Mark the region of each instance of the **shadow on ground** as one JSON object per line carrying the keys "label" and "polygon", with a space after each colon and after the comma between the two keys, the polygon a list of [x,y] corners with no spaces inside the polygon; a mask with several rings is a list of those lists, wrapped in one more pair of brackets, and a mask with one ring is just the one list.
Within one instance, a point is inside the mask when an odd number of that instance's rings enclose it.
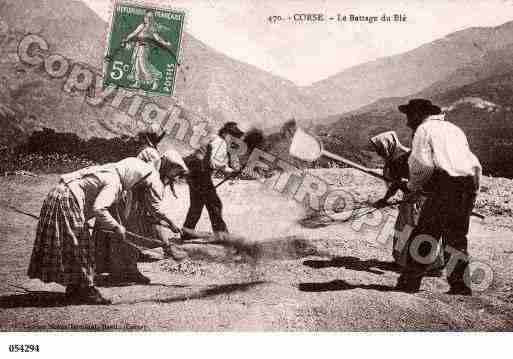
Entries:
{"label": "shadow on ground", "polygon": [[102,288],[116,288],[129,287],[137,285],[142,286],[156,286],[160,287],[179,288],[187,288],[191,285],[170,284],[158,283],[150,283],[144,284],[128,281],[122,282],[124,281],[111,281],[107,278],[108,279],[96,280],[95,278],[95,286]]}
{"label": "shadow on ground", "polygon": [[380,291],[385,292],[395,291],[395,288],[393,287],[386,286],[374,284],[366,285],[354,285],[342,280],[333,280],[335,281],[316,283],[299,283],[297,288],[301,291],[306,292],[317,292],[336,291],[358,289],[367,289]]}
{"label": "shadow on ground", "polygon": [[265,281],[252,281],[254,282],[242,283],[236,283],[211,286],[194,293],[179,296],[165,299],[159,299],[158,302],[165,303],[170,303],[188,300],[193,299],[202,299],[210,297],[224,294],[228,294],[238,292],[243,292],[248,290],[256,286],[266,283]]}
{"label": "shadow on ground", "polygon": [[128,302],[116,303],[114,304],[132,304],[144,302],[172,303],[198,299],[203,299],[219,295],[228,294],[246,291],[256,286],[267,283],[266,281],[252,281],[254,282],[240,283],[235,283],[207,286],[206,288],[184,294],[181,294],[177,296],[154,298],[147,300],[137,300]]}
{"label": "shadow on ground", "polygon": [[64,293],[57,292],[39,291],[34,291],[34,292],[19,294],[0,296],[0,308],[6,309],[7,308],[38,307],[60,307],[70,305],[70,303],[66,297]]}
{"label": "shadow on ground", "polygon": [[[4,309],[11,308],[46,307],[60,307],[73,305],[66,297],[65,294],[60,292],[35,291],[28,293],[0,296],[0,308]],[[224,294],[228,294],[238,292],[244,292],[256,286],[266,283],[265,281],[252,281],[254,282],[225,284],[219,285],[212,285],[196,291],[193,290],[189,293],[167,298],[153,298],[149,300],[124,301],[113,304],[134,304],[144,302],[148,302],[171,303],[185,301],[193,299],[202,299]],[[165,287],[175,289],[194,289],[194,287],[177,285],[171,285],[155,283],[147,286],[152,286]]]}
{"label": "shadow on ground", "polygon": [[344,268],[359,271],[365,271],[379,275],[384,274],[384,271],[400,272],[401,268],[399,265],[394,262],[387,262],[374,259],[366,260],[362,260],[356,257],[348,256],[343,257],[337,257],[327,260],[307,260],[303,262],[303,265],[316,269],[328,268],[332,267],[339,268]]}

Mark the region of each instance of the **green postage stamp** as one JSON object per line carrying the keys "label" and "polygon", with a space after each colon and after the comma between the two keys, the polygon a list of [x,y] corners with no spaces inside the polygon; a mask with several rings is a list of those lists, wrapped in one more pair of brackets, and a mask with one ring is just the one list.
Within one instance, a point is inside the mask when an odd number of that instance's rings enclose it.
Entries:
{"label": "green postage stamp", "polygon": [[140,91],[149,94],[172,95],[174,91],[177,72],[180,61],[181,44],[185,17],[184,11],[161,8],[120,1],[114,3],[105,59],[103,78],[104,87],[115,85],[126,89]]}

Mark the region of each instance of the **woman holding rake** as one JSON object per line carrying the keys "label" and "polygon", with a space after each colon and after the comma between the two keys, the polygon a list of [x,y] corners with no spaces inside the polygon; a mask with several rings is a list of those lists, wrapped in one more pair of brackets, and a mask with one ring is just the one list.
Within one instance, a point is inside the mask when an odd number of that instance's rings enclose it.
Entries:
{"label": "woman holding rake", "polygon": [[165,185],[176,177],[183,175],[188,171],[185,164],[172,161],[169,157],[163,157],[160,170],[136,158],[127,158],[119,162],[85,168],[62,176],[58,185],[50,191],[43,203],[28,272],[29,278],[37,278],[45,282],[56,282],[66,287],[66,294],[69,300],[78,304],[110,304],[110,300],[104,298],[94,285],[95,265],[95,255],[94,242],[91,237],[87,223],[90,219],[95,218],[97,224],[102,230],[114,232],[120,240],[124,240],[127,234],[125,227],[115,220],[109,211],[110,207],[121,201],[123,191],[140,190],[155,220],[165,222],[176,232],[180,232],[166,212],[163,202],[163,194]]}

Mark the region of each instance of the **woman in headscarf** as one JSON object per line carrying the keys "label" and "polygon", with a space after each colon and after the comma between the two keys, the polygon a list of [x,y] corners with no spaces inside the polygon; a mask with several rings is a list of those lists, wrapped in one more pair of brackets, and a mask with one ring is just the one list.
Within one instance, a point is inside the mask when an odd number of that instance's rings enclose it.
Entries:
{"label": "woman in headscarf", "polygon": [[[151,251],[137,249],[124,242],[118,240],[111,234],[95,229],[93,235],[96,245],[96,264],[97,274],[108,274],[108,282],[118,284],[125,283],[148,284],[151,280],[140,272],[137,266],[138,261],[152,261],[163,258],[156,256]],[[169,242],[166,237],[169,233],[158,226],[158,222],[151,214],[151,209],[146,201],[144,192],[138,189],[123,192],[122,199],[110,209],[111,214],[131,232],[146,237],[159,240],[166,254],[168,252]],[[184,169],[184,173],[189,171],[179,153],[173,149],[168,150],[161,156],[155,148],[148,146],[139,153],[138,158],[160,170],[170,164],[177,165]],[[164,190],[162,195],[165,204],[169,202]],[[172,187],[175,179],[170,179],[168,184]]]}
{"label": "woman in headscarf", "polygon": [[[130,282],[142,284],[147,284],[151,280],[140,273],[137,267],[137,261],[149,261],[156,260],[151,251],[141,251],[125,243],[112,238],[114,235],[95,229],[93,233],[96,250],[96,263],[97,275],[109,273],[109,282],[113,283]],[[138,216],[133,213],[132,191],[125,191],[121,199],[116,206],[110,209],[112,215],[121,223],[130,225],[130,231],[139,234],[148,233],[146,221],[140,220]],[[142,150],[138,153],[137,158],[152,165],[158,170],[160,167],[161,155],[157,149],[158,145],[165,136],[167,132],[164,132],[160,135],[153,131],[145,131],[138,134],[139,141],[144,145]],[[128,216],[132,211],[131,222],[128,222]]]}
{"label": "woman in headscarf", "polygon": [[[178,259],[181,256],[175,251],[168,238],[169,232],[164,226],[160,226],[158,222],[155,221],[145,203],[141,192],[132,191],[130,201],[129,201],[126,221],[129,229],[134,232],[150,238],[157,238],[162,244],[164,254]],[[168,149],[161,157],[154,148],[147,147],[140,153],[138,157],[146,156],[150,163],[159,168],[170,163],[178,164],[188,173],[189,170],[179,152],[173,149]],[[164,195],[166,197],[163,201],[169,205],[172,201],[170,196],[170,192],[176,197],[174,186],[175,179],[171,179],[168,184],[170,191],[166,191]],[[149,252],[143,252],[143,257],[148,260],[154,259]]]}
{"label": "woman in headscarf", "polygon": [[[411,150],[401,144],[395,131],[387,131],[371,138],[370,141],[378,155],[384,159],[383,175],[387,181],[388,189],[384,197],[375,203],[375,207],[382,207],[387,205],[389,199],[394,196],[401,187],[407,182],[409,175],[408,159]],[[393,243],[393,257],[397,264],[404,265],[406,257],[402,250],[405,243],[399,243],[400,234],[406,224],[415,227],[424,198],[415,203],[403,202],[399,205],[399,211],[394,230]]]}
{"label": "woman in headscarf", "polygon": [[66,295],[71,302],[79,304],[110,304],[110,300],[104,298],[94,285],[95,265],[95,255],[94,244],[86,221],[94,218],[99,228],[115,233],[120,240],[126,240],[127,229],[110,214],[109,208],[120,201],[123,191],[129,190],[140,191],[155,221],[162,221],[177,232],[180,232],[166,212],[163,200],[164,186],[176,177],[183,174],[187,169],[178,164],[167,162],[158,169],[136,158],[127,158],[121,161],[100,166],[93,166],[61,176],[59,184],[50,191],[43,203],[28,271],[29,278],[37,278],[45,282],[56,282],[66,287]]}
{"label": "woman in headscarf", "polygon": [[403,181],[407,181],[408,177],[408,163],[409,149],[401,144],[395,131],[387,131],[371,138],[370,141],[378,155],[384,160],[383,175],[388,182],[388,189],[384,197],[377,202],[377,205],[385,205],[390,198],[393,197],[400,188],[399,184]]}
{"label": "woman in headscarf", "polygon": [[138,134],[139,141],[143,143],[144,145],[138,154],[137,157],[145,162],[154,164],[155,168],[159,168],[160,164],[161,155],[157,148],[159,144],[167,134],[164,130],[160,135],[153,131],[145,131]]}

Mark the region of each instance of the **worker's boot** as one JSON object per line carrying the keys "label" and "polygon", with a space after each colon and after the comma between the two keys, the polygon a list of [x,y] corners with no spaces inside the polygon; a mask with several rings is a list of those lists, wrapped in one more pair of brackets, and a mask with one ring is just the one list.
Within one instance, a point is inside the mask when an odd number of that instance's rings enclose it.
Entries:
{"label": "worker's boot", "polygon": [[214,237],[216,241],[223,242],[225,242],[229,240],[229,233],[226,231],[215,231],[214,233]]}
{"label": "worker's boot", "polygon": [[194,229],[191,229],[184,227],[182,228],[182,232],[179,240],[174,242],[181,243],[197,238],[193,235],[195,233]]}
{"label": "worker's boot", "polygon": [[137,271],[138,272],[129,273],[126,277],[127,280],[132,283],[146,285],[151,283],[151,282],[150,278],[147,277],[142,274],[141,272]]}
{"label": "worker's boot", "polygon": [[188,253],[184,250],[180,249],[177,245],[170,243],[167,246],[163,247],[164,255],[166,258],[170,258],[176,261],[182,261],[188,257]]}
{"label": "worker's boot", "polygon": [[[95,286],[87,286],[85,287],[78,287],[74,288],[72,297],[71,294],[71,287],[70,290],[70,297],[68,297],[72,304],[102,305],[107,305],[112,304],[111,300],[104,298]],[[67,288],[67,296],[68,294],[68,289],[69,285]]]}

